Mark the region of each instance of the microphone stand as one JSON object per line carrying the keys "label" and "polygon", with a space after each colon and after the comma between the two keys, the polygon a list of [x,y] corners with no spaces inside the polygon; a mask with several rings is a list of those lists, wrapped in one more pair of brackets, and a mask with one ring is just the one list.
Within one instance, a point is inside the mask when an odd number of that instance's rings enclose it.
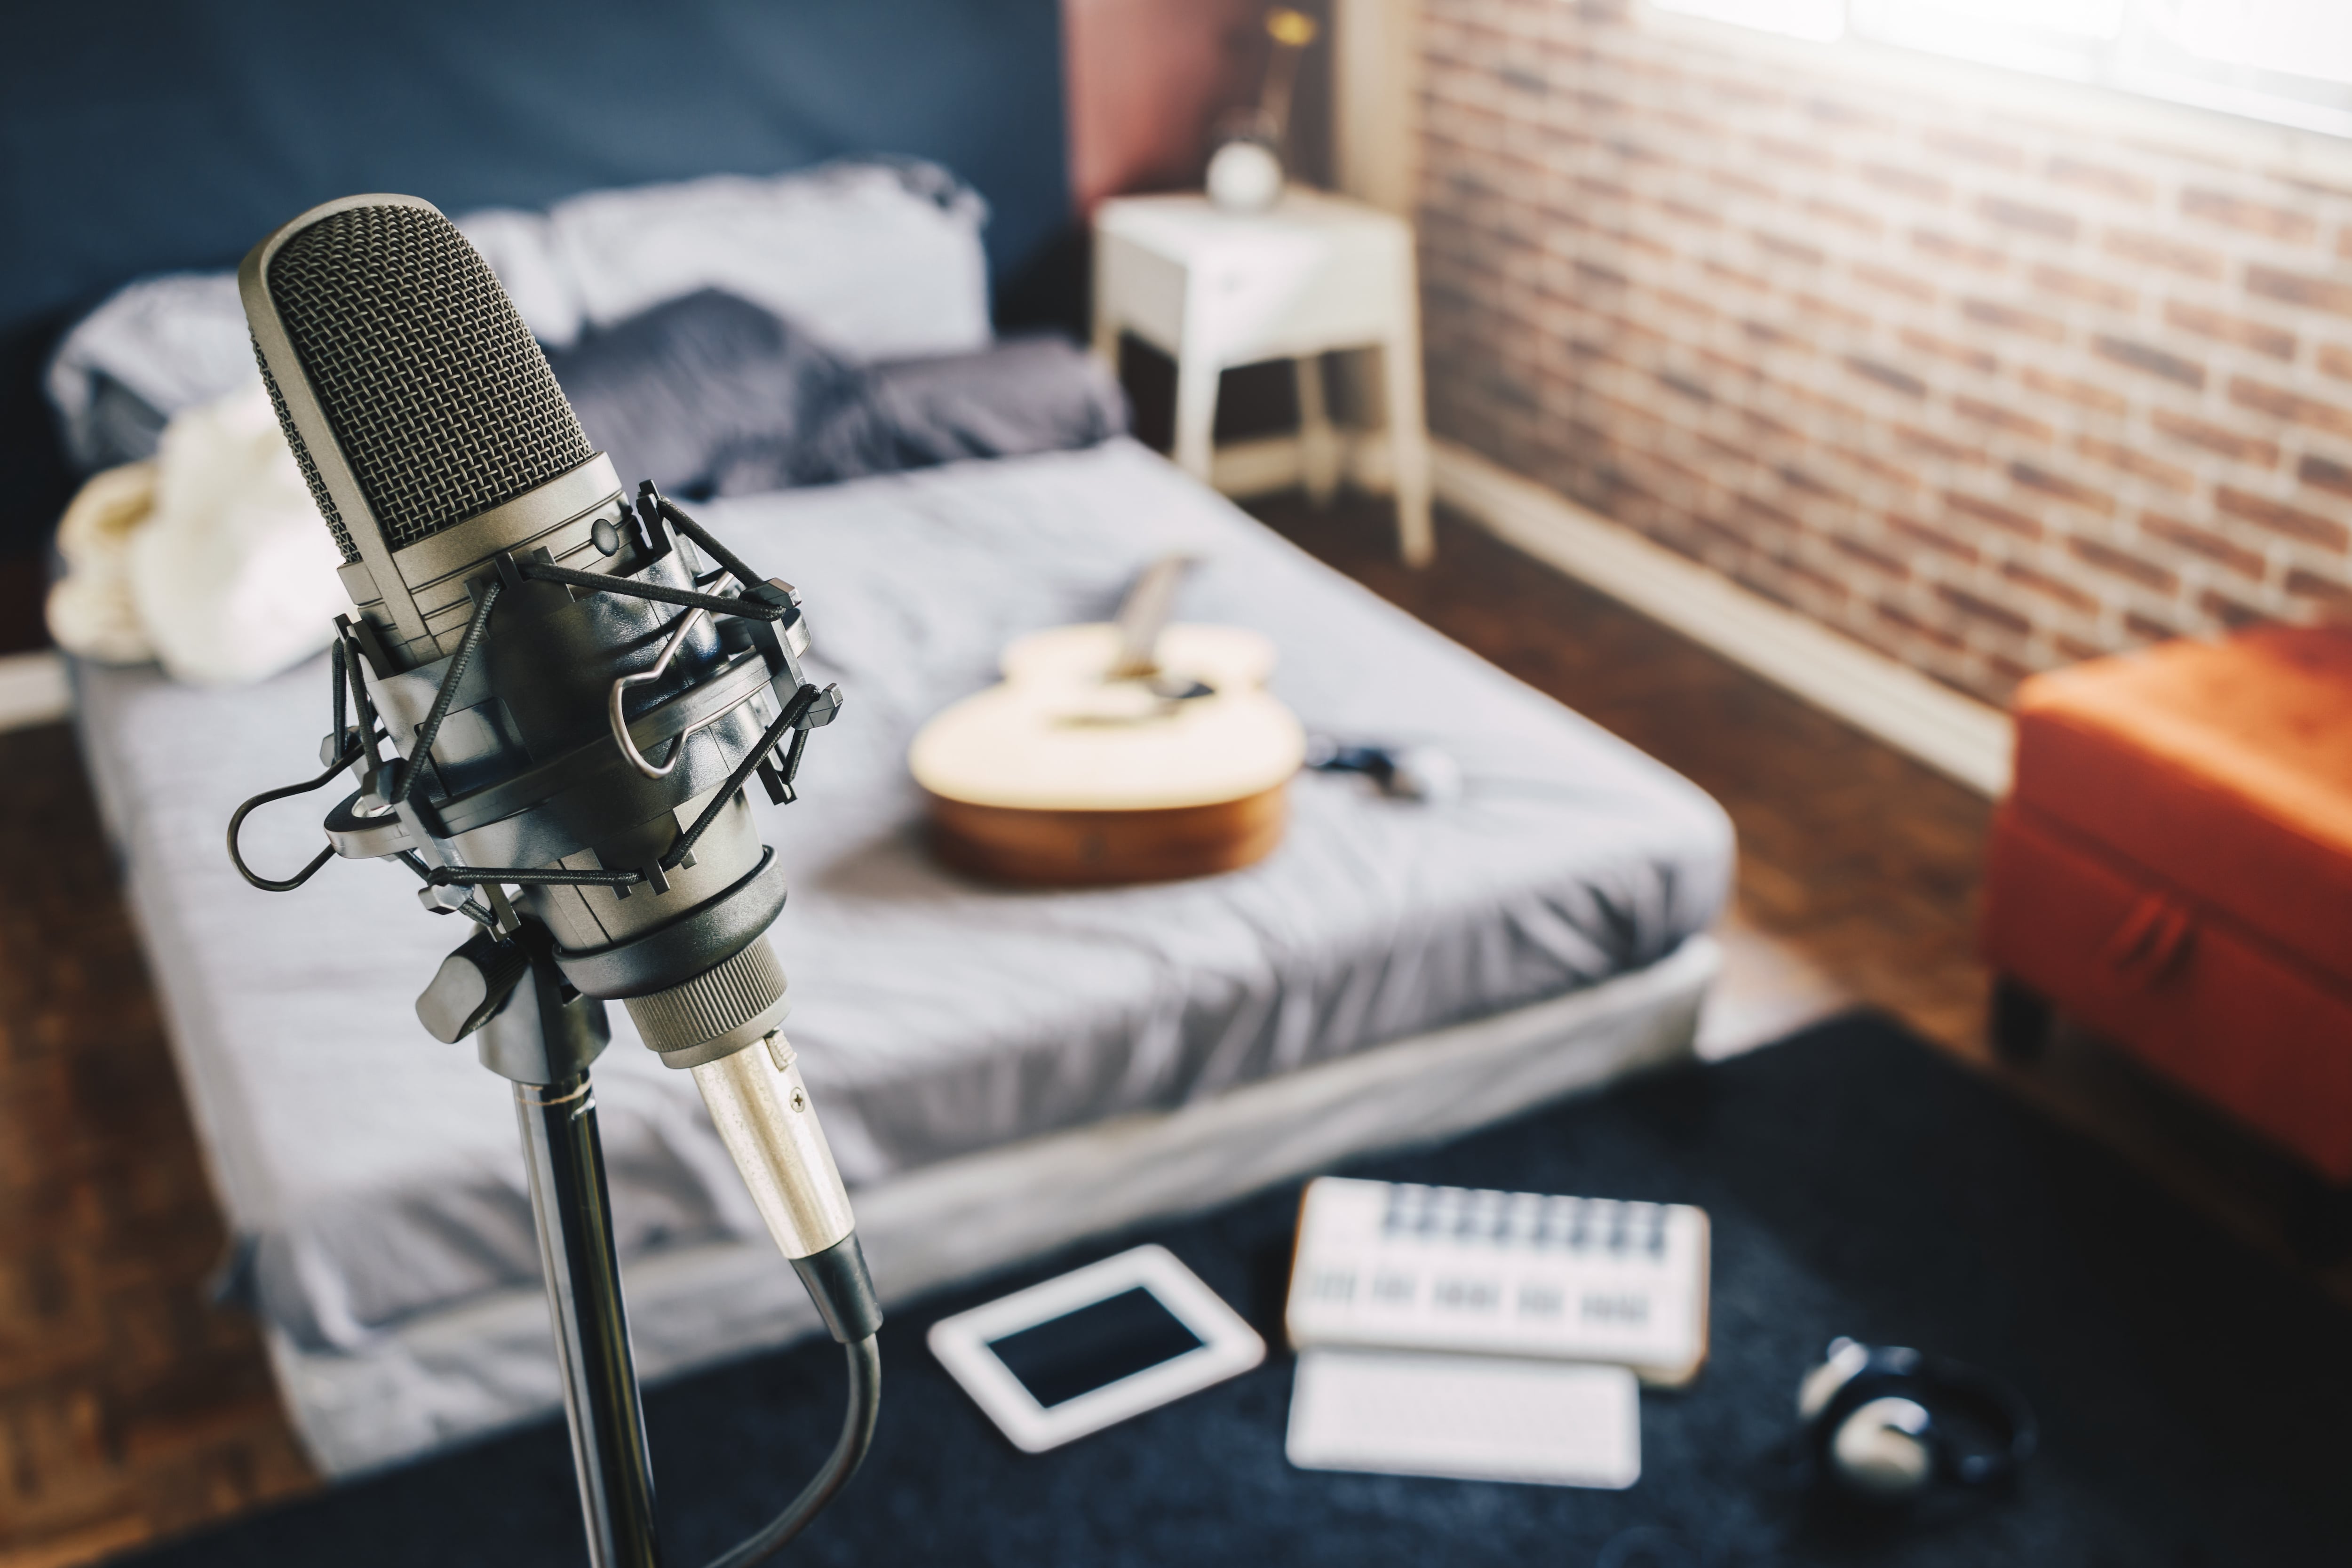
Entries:
{"label": "microphone stand", "polygon": [[[512,1082],[592,1568],[659,1568],[652,1471],[619,1272],[589,1067],[610,1041],[605,1003],[577,992],[563,977],[554,957],[555,941],[543,922],[507,909],[513,924],[504,952],[520,953],[528,967],[490,973],[467,963],[446,963],[427,994],[467,1012],[467,1001],[495,1009],[473,1034],[482,1065]],[[847,1484],[873,1439],[879,1399],[878,1311],[852,1242],[855,1278],[828,1270],[825,1254],[793,1263],[846,1355],[848,1394],[842,1430],[825,1464],[777,1518],[712,1561],[708,1568],[751,1568],[791,1541]],[[475,957],[471,942],[452,958]]]}
{"label": "microphone stand", "polygon": [[659,1562],[651,1467],[616,1257],[590,1067],[610,1040],[604,1003],[570,989],[553,962],[550,934],[538,921],[522,916],[518,939],[530,964],[507,1003],[476,1035],[481,1064],[512,1083],[586,1531],[592,1568],[656,1568]]}

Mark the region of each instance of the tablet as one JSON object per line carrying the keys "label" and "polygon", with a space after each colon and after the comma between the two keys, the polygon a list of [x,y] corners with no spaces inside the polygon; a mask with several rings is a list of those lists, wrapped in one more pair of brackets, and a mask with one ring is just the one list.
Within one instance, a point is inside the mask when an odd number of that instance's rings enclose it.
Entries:
{"label": "tablet", "polygon": [[1146,1245],[936,1322],[927,1335],[933,1354],[1015,1446],[1032,1454],[1047,1450],[1245,1372],[1264,1360],[1265,1343],[1243,1320],[1163,1247]]}

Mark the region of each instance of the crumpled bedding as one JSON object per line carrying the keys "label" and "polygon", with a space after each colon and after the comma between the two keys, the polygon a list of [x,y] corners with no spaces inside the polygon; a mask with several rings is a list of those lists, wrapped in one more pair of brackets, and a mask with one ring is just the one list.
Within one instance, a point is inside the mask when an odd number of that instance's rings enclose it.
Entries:
{"label": "crumpled bedding", "polygon": [[[788,1027],[852,1186],[958,1155],[1132,1110],[1174,1107],[1391,1039],[1536,1002],[1652,963],[1710,923],[1727,889],[1732,836],[1722,811],[1693,785],[1315,563],[1129,440],[1078,452],[974,464],[708,504],[701,516],[753,564],[800,585],[814,626],[811,679],[841,682],[848,708],[811,746],[797,805],[754,807],[794,887],[773,934],[796,1000]],[[243,796],[307,773],[328,714],[318,662],[236,690],[178,688],[149,669],[78,668],[83,742],[127,877],[202,1137],[259,1308],[296,1346],[360,1348],[403,1321],[537,1279],[538,1260],[507,1086],[415,1023],[411,1002],[463,930],[420,913],[407,874],[383,864],[332,865],[298,893],[267,896],[239,882],[222,852],[222,826]],[[1258,867],[1192,883],[1072,892],[1005,892],[961,880],[925,857],[904,750],[925,717],[991,680],[997,648],[1020,631],[1107,615],[1144,562],[1177,548],[1202,556],[1179,615],[1261,628],[1283,653],[1273,688],[1314,731],[1444,746],[1463,764],[1465,794],[1439,807],[1384,799],[1354,777],[1302,775],[1285,845]],[[642,1258],[760,1227],[686,1075],[663,1068],[613,1008],[614,1044],[594,1069],[621,1253]],[[257,813],[247,840],[255,865],[292,868],[315,849],[323,795]]]}
{"label": "crumpled bedding", "polygon": [[155,458],[103,470],[83,486],[60,521],[55,544],[64,571],[48,594],[46,622],[59,648],[109,664],[156,660],[174,680],[235,685],[271,676],[326,647],[350,601],[335,571],[341,559],[293,459],[268,399],[257,383],[244,392],[184,410],[165,426]]}
{"label": "crumpled bedding", "polygon": [[[964,353],[868,365],[842,359],[803,329],[732,295],[704,289],[550,353],[551,365],[591,440],[625,474],[689,500],[828,482],[969,458],[1020,455],[1088,446],[1125,430],[1125,398],[1098,361],[1059,337],[1013,339]],[[334,550],[257,377],[241,391],[173,414],[152,458],[93,475],[67,510],[57,538],[65,573],[48,595],[47,624],[61,649],[104,663],[157,660],[175,680],[238,684],[275,674],[328,645],[334,617],[349,607]]]}

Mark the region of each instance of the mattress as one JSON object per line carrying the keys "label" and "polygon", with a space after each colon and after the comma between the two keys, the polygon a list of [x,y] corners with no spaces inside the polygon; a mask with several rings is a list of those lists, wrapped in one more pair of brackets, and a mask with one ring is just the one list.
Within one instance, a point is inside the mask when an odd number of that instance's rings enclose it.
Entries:
{"label": "mattress", "polygon": [[[1727,818],[1696,787],[1314,562],[1141,447],[1122,439],[1083,452],[1002,460],[709,504],[702,518],[754,565],[799,585],[814,631],[809,673],[847,693],[843,719],[813,738],[795,805],[754,806],[793,884],[772,939],[793,978],[792,1039],[854,1190],[1120,1117],[1175,1112],[1371,1047],[1538,1005],[1665,961],[1710,922],[1726,895],[1733,846]],[[412,1001],[465,928],[421,912],[407,872],[382,864],[332,865],[299,892],[268,896],[237,879],[221,847],[226,819],[240,798],[307,773],[328,722],[324,670],[317,664],[249,689],[181,688],[148,669],[79,668],[79,721],[250,1298],[285,1356],[364,1358],[423,1320],[444,1323],[536,1283],[538,1257],[507,1086],[415,1024]],[[1008,892],[961,880],[926,858],[904,751],[925,717],[992,679],[996,649],[1021,631],[1107,616],[1142,563],[1173,549],[1201,557],[1179,615],[1260,628],[1282,649],[1273,687],[1314,733],[1440,745],[1462,764],[1465,791],[1444,805],[1388,800],[1354,777],[1302,775],[1283,847],[1256,868],[1190,883],[1072,892]],[[594,1068],[619,1245],[632,1277],[763,1235],[687,1075],[663,1068],[613,1008],[614,1044]],[[322,795],[265,808],[247,828],[252,863],[290,869],[315,850]]]}
{"label": "mattress", "polygon": [[[1198,1211],[1374,1151],[1433,1142],[1634,1071],[1689,1056],[1701,1005],[1721,961],[1716,942],[1701,935],[1649,966],[1543,1002],[1360,1050],[1292,1073],[1255,1080],[1170,1110],[1131,1113],[922,1166],[859,1188],[858,1229],[882,1302],[891,1311],[932,1289],[1013,1267],[1071,1243]],[[296,1429],[315,1464],[331,1476],[364,1471],[558,1410],[562,1395],[544,1294],[534,1280],[408,1317],[353,1350],[304,1347],[273,1325],[265,1336]],[[624,1269],[635,1369],[646,1382],[822,1331],[805,1288],[764,1237],[669,1247],[639,1256]]]}

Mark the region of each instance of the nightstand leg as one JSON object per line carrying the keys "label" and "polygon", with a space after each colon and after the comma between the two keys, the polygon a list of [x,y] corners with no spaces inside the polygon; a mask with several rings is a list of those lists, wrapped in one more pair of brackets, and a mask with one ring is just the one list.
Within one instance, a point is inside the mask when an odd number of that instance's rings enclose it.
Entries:
{"label": "nightstand leg", "polygon": [[1092,310],[1092,351],[1117,383],[1120,371],[1120,323],[1108,280],[1111,277],[1110,247],[1106,236],[1097,230],[1091,238],[1091,277],[1094,281]]}
{"label": "nightstand leg", "polygon": [[1292,360],[1299,414],[1298,437],[1302,481],[1311,502],[1318,507],[1328,506],[1338,490],[1340,475],[1340,451],[1339,437],[1329,416],[1325,393],[1322,362],[1318,356],[1305,355]]}
{"label": "nightstand leg", "polygon": [[1395,488],[1401,556],[1409,566],[1425,566],[1433,556],[1430,453],[1424,416],[1417,332],[1390,338],[1382,347],[1382,374],[1387,392],[1387,419]]}
{"label": "nightstand leg", "polygon": [[1185,351],[1178,356],[1173,457],[1178,465],[1204,483],[1213,483],[1214,416],[1219,389],[1219,367],[1203,355]]}

